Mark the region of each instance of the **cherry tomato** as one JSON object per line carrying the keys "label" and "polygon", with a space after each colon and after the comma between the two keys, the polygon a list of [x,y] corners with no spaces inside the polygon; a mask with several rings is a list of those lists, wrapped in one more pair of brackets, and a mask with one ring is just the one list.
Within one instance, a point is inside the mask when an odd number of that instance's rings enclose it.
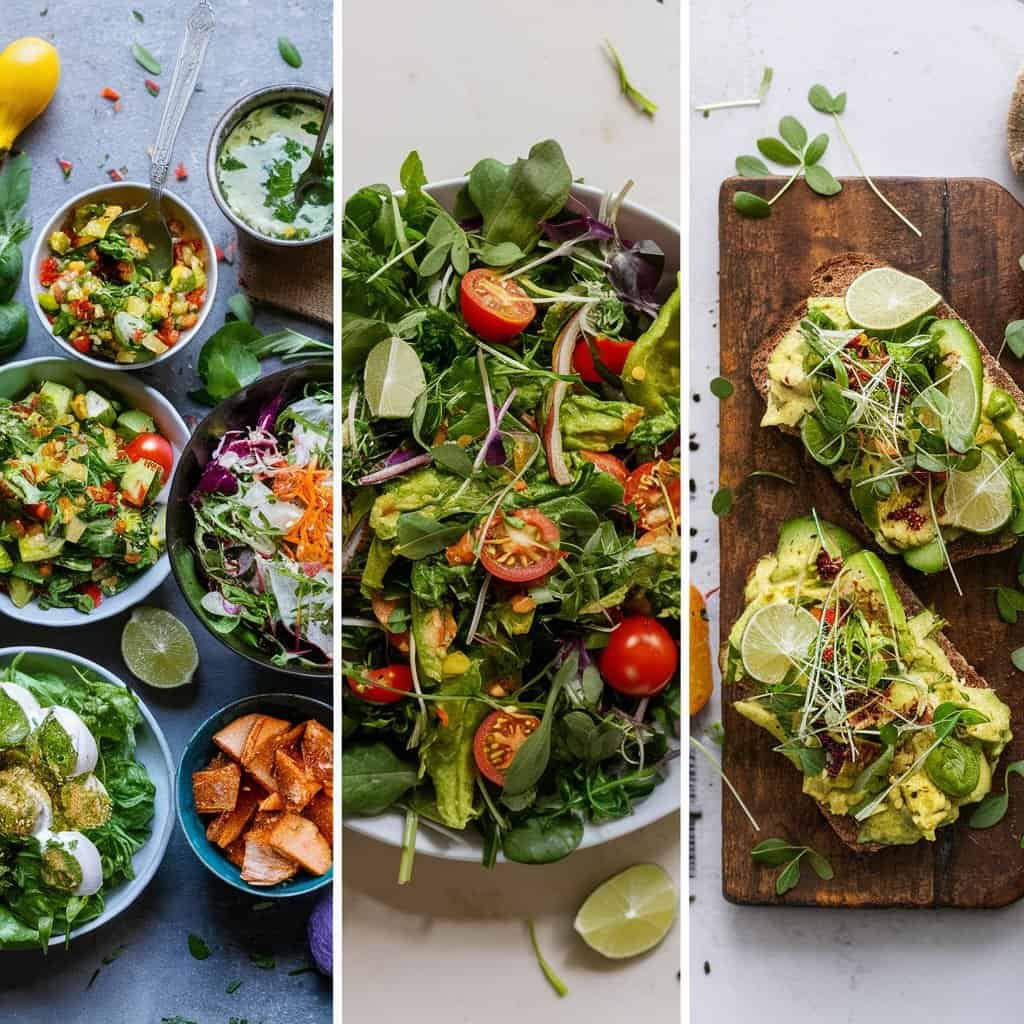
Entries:
{"label": "cherry tomato", "polygon": [[133,462],[144,460],[157,464],[162,469],[162,481],[166,482],[173,468],[174,458],[173,448],[167,440],[157,433],[141,433],[135,437],[127,447],[126,452],[129,459]]}
{"label": "cherry tomato", "polygon": [[50,517],[50,507],[47,502],[43,501],[38,503],[25,505],[25,511],[31,516],[40,521],[46,522]]}
{"label": "cherry tomato", "polygon": [[516,509],[514,514],[495,513],[480,549],[480,561],[488,572],[502,580],[518,583],[533,581],[548,574],[556,565],[562,554],[558,548],[560,533],[556,524],[536,508]]}
{"label": "cherry tomato", "polygon": [[[620,376],[626,360],[634,342],[627,340],[619,340],[602,337],[591,339],[600,360],[613,375]],[[597,368],[589,345],[585,339],[581,339],[575,347],[572,365],[574,371],[580,375],[583,381],[590,383],[601,383],[603,379]]]}
{"label": "cherry tomato", "polygon": [[77,588],[79,593],[86,595],[91,598],[94,610],[102,603],[102,593],[97,584],[89,582],[81,585]]}
{"label": "cherry tomato", "polygon": [[582,458],[596,466],[598,470],[612,476],[625,487],[629,473],[623,462],[617,457],[609,453],[582,450],[578,453]]}
{"label": "cherry tomato", "polygon": [[40,273],[39,278],[42,285],[48,287],[55,282],[60,275],[56,259],[53,256],[43,261],[40,266]]}
{"label": "cherry tomato", "polygon": [[478,268],[468,272],[462,279],[460,290],[460,303],[462,314],[470,330],[483,340],[494,343],[507,342],[519,335],[528,326],[535,316],[536,308],[520,285],[511,278],[502,281],[501,272],[485,268]]}
{"label": "cherry tomato", "polygon": [[679,657],[677,646],[671,635],[657,619],[649,616],[631,616],[623,619],[619,625],[610,635],[609,643],[600,656],[599,667],[604,680],[617,692],[633,697],[649,697],[658,693],[665,687],[676,671]]}
{"label": "cherry tomato", "polygon": [[[403,664],[393,664],[379,668],[366,670],[363,674],[366,681],[349,676],[347,680],[349,687],[356,695],[369,702],[379,704],[390,704],[402,699],[403,695],[412,690],[412,676],[409,667]],[[374,683],[384,684],[379,686]]]}
{"label": "cherry tomato", "polygon": [[160,340],[169,347],[173,347],[180,338],[180,333],[173,325],[170,320],[165,320],[157,333]]}
{"label": "cherry tomato", "polygon": [[91,351],[91,338],[87,335],[78,335],[70,340],[71,346],[80,353],[87,354]]}
{"label": "cherry tomato", "polygon": [[680,521],[681,485],[679,467],[666,460],[659,460],[643,464],[632,472],[626,482],[624,498],[627,505],[632,505],[637,509],[639,526],[646,531],[654,530],[664,525],[677,525]]}
{"label": "cherry tomato", "polygon": [[80,299],[70,303],[71,314],[79,321],[88,321],[92,319],[95,309],[94,305],[86,299]]}
{"label": "cherry tomato", "polygon": [[504,785],[505,775],[516,753],[528,737],[540,724],[540,719],[532,715],[497,710],[490,713],[479,726],[474,738],[474,756],[479,771],[489,780],[499,786]]}

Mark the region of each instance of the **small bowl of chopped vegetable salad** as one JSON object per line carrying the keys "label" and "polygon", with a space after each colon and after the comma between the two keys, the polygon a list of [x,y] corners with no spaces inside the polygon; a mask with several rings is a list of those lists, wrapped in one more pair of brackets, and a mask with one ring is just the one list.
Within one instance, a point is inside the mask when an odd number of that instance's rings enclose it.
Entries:
{"label": "small bowl of chopped vegetable salad", "polygon": [[332,675],[333,625],[333,394],[331,361],[312,361],[268,375],[220,403],[197,428],[177,467],[169,501],[167,524],[168,549],[175,578],[194,613],[218,640],[258,665],[295,675],[330,680]]}
{"label": "small bowl of chopped vegetable salad", "polygon": [[0,613],[23,621],[52,626],[77,626],[121,613],[143,599],[165,579],[170,569],[165,552],[165,513],[169,478],[190,434],[175,408],[155,390],[116,372],[61,358],[40,358],[16,362],[0,369]]}
{"label": "small bowl of chopped vegetable salad", "polygon": [[217,264],[214,242],[196,214],[182,200],[164,193],[163,210],[174,241],[172,268],[158,277],[147,264],[145,242],[128,228],[121,230],[113,226],[122,213],[139,207],[148,199],[148,185],[126,182],[89,189],[75,197],[57,211],[38,236],[32,254],[34,307],[43,326],[69,354],[92,365],[124,370],[150,367],[179,353],[198,333],[212,305],[217,283]]}

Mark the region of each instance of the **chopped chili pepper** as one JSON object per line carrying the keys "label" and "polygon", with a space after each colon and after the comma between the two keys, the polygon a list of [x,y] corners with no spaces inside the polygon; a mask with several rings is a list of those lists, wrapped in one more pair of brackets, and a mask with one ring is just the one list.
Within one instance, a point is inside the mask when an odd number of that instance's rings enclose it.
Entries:
{"label": "chopped chili pepper", "polygon": [[56,259],[53,256],[43,261],[40,268],[40,283],[47,287],[55,282],[59,276],[59,271]]}
{"label": "chopped chili pepper", "polygon": [[443,707],[436,705],[434,709],[440,722],[442,727],[448,727],[449,723],[449,716],[447,712]]}
{"label": "chopped chili pepper", "polygon": [[57,162],[65,180],[67,180],[70,176],[73,166],[72,162],[62,158],[57,158]]}
{"label": "chopped chili pepper", "polygon": [[159,84],[152,80],[147,78],[144,82],[147,91],[154,97],[158,95],[160,91],[160,87]]}
{"label": "chopped chili pepper", "polygon": [[126,179],[121,170],[115,168],[108,171],[108,175],[113,182],[120,182]]}
{"label": "chopped chili pepper", "polygon": [[215,246],[215,255],[218,262],[225,262],[225,254],[223,249],[219,246]]}
{"label": "chopped chili pepper", "polygon": [[188,179],[188,173],[184,163],[182,161],[175,169],[175,178],[180,181]]}
{"label": "chopped chili pepper", "polygon": [[100,94],[102,98],[115,102],[120,101],[120,93],[109,87],[105,87]]}

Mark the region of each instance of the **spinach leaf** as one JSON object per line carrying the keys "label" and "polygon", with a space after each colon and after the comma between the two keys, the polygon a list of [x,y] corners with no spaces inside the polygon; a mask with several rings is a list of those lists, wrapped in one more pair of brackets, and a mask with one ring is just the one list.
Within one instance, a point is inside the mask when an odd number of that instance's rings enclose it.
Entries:
{"label": "spinach leaf", "polygon": [[503,835],[502,849],[506,858],[519,863],[532,864],[545,864],[561,860],[574,851],[582,840],[584,828],[581,819],[572,813],[552,818],[533,817],[515,826]]}
{"label": "spinach leaf", "polygon": [[441,523],[421,513],[411,512],[401,514],[398,520],[395,553],[409,559],[416,560],[438,552],[455,543],[466,531],[466,525],[462,523]]}
{"label": "spinach leaf", "polygon": [[567,200],[572,182],[571,173],[558,142],[547,140],[532,146],[528,157],[509,165],[492,158],[481,160],[471,170],[468,183],[469,197],[484,219],[483,234],[485,242],[494,245],[506,242],[514,243],[526,254],[533,248],[540,236],[542,222],[561,212]]}
{"label": "spinach leaf", "polygon": [[342,813],[377,814],[394,805],[417,781],[417,771],[414,765],[400,759],[385,743],[378,742],[371,744],[350,743],[344,746],[342,752]]}

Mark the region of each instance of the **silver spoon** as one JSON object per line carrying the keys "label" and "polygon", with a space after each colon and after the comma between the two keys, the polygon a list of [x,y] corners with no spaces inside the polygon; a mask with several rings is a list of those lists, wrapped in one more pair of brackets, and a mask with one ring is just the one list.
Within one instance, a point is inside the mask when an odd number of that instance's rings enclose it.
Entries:
{"label": "silver spoon", "polygon": [[199,0],[186,21],[186,31],[177,59],[164,107],[151,159],[149,198],[142,206],[121,214],[111,225],[111,230],[122,230],[129,225],[133,226],[136,234],[144,240],[148,249],[146,261],[156,277],[161,277],[171,269],[173,262],[173,241],[162,211],[161,200],[171,161],[173,146],[195,87],[214,25],[214,12],[209,0]]}
{"label": "silver spoon", "polygon": [[325,168],[322,150],[331,124],[333,101],[333,88],[329,93],[324,110],[322,122],[309,165],[299,178],[294,189],[294,201],[297,209],[302,206],[309,191],[316,187],[329,189],[325,178]]}

